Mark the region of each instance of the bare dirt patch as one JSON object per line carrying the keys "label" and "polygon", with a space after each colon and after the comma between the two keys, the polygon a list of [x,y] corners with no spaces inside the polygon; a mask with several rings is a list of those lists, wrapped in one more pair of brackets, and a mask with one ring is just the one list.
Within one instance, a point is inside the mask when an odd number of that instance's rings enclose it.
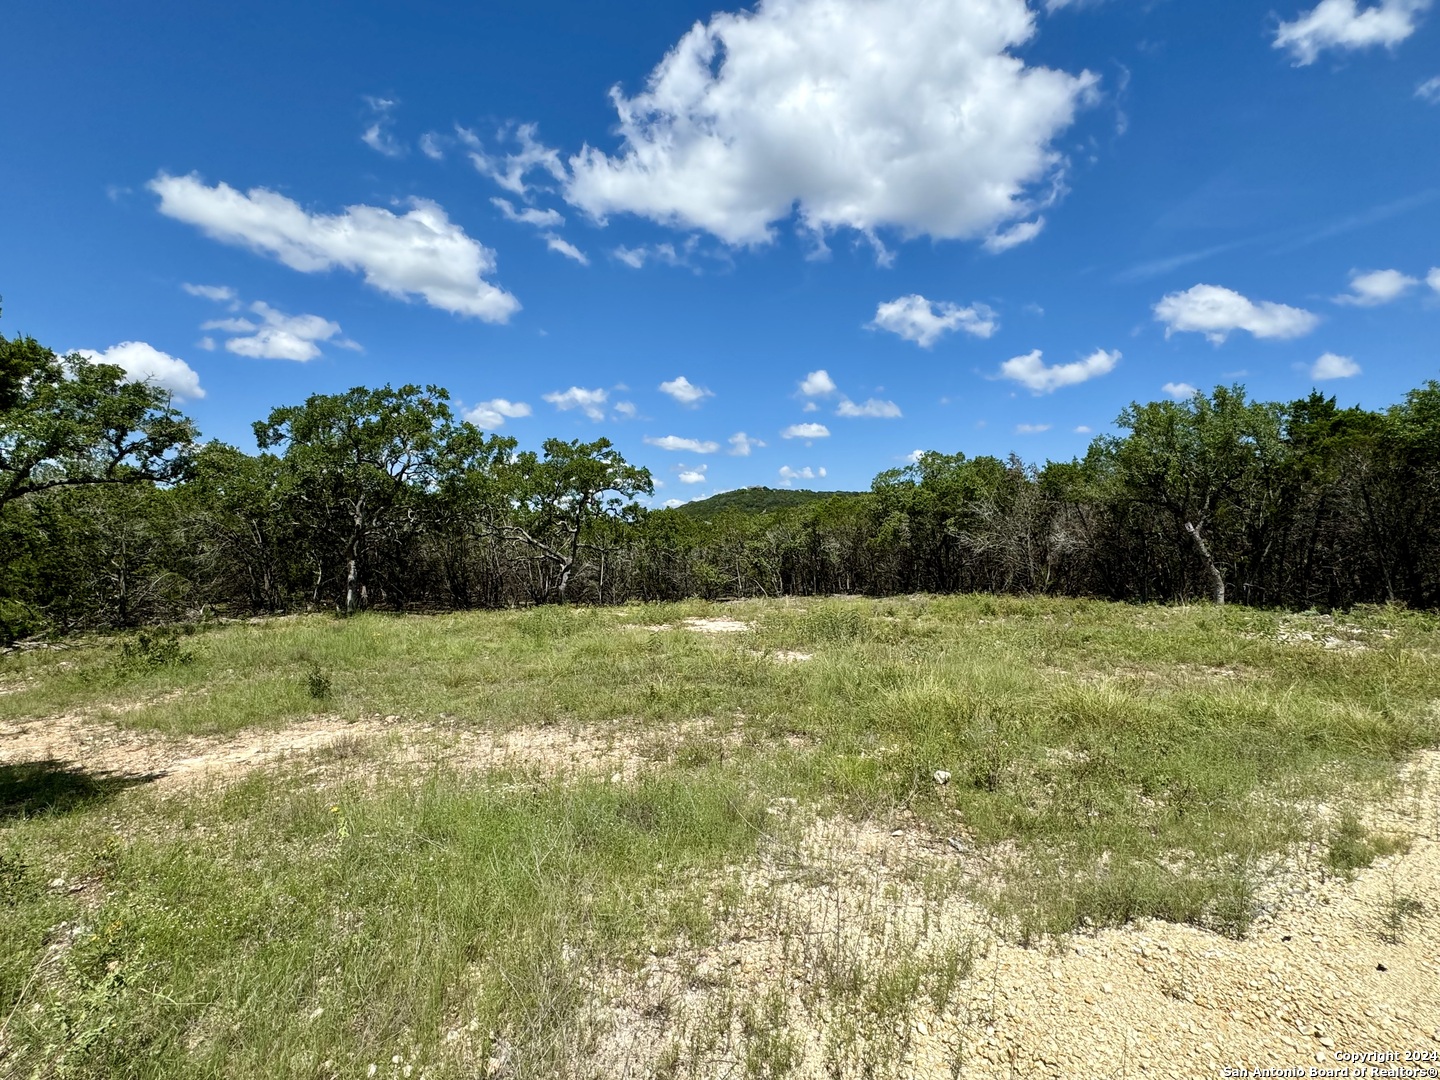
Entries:
{"label": "bare dirt patch", "polygon": [[715,634],[738,633],[750,631],[754,627],[750,623],[738,620],[715,617],[704,618],[692,617],[684,620],[682,625],[685,629],[702,634]]}
{"label": "bare dirt patch", "polygon": [[223,781],[291,756],[314,752],[340,740],[384,731],[384,721],[347,722],[335,717],[320,718],[276,730],[248,731],[230,738],[196,737],[176,739],[72,715],[64,715],[0,725],[0,766],[36,761],[54,761],[70,764],[92,774],[116,777],[153,777],[156,789],[163,791],[189,787],[205,779]]}
{"label": "bare dirt patch", "polygon": [[[1251,1069],[1337,1067],[1337,1053],[1440,1052],[1440,874],[1440,751],[1417,755],[1394,798],[1366,815],[1367,823],[1410,839],[1410,848],[1346,879],[1308,852],[1298,852],[1258,890],[1260,916],[1244,941],[1151,919],[1034,949],[1011,943],[964,886],[987,876],[987,858],[909,827],[824,821],[790,844],[775,845],[756,868],[737,873],[740,894],[715,943],[651,957],[638,973],[608,972],[596,979],[593,1021],[605,1033],[598,1058],[617,1075],[669,1060],[682,1076],[740,1076],[757,1056],[788,1061],[792,1077],[881,1075],[935,1077],[1215,1076],[1223,1066]],[[969,977],[947,980],[961,966]]]}
{"label": "bare dirt patch", "polygon": [[682,752],[713,743],[715,753],[731,751],[741,743],[739,731],[714,729],[706,723],[689,723],[642,731],[525,727],[499,732],[452,723],[414,723],[393,715],[349,721],[339,717],[322,717],[273,730],[248,730],[229,737],[170,738],[72,714],[0,726],[0,766],[40,761],[64,762],[99,777],[145,777],[159,792],[172,792],[210,783],[229,783],[256,769],[295,759],[319,758],[306,775],[343,774],[351,758],[392,768],[441,765],[469,771],[517,770],[550,779],[602,775],[614,782],[632,782],[643,770],[666,763]]}

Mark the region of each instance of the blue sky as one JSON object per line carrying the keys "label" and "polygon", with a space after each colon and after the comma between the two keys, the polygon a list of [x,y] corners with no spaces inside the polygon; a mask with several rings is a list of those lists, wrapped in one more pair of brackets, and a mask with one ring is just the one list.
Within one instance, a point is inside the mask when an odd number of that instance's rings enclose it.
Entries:
{"label": "blue sky", "polygon": [[660,480],[656,504],[751,484],[858,489],[917,449],[1070,459],[1128,403],[1240,380],[1259,398],[1290,400],[1318,386],[1344,402],[1383,407],[1440,371],[1440,18],[1429,0],[1198,4],[1148,0],[774,0],[722,11],[699,3],[253,4],[232,8],[165,2],[124,6],[56,0],[6,14],[9,101],[0,114],[0,329],[105,357],[173,389],[207,435],[253,450],[249,426],[275,406],[360,384],[441,383],[480,425],[535,447],[545,436],[608,438]]}

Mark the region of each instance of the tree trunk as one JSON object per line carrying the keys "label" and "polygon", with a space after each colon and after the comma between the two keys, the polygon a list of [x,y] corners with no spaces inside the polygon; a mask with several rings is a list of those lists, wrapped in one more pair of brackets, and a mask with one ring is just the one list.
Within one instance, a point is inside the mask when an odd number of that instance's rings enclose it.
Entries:
{"label": "tree trunk", "polygon": [[1190,522],[1186,522],[1184,528],[1191,538],[1199,555],[1207,570],[1212,582],[1212,599],[1216,605],[1224,605],[1226,597],[1225,583],[1223,575],[1213,559],[1210,552],[1201,535],[1199,527]]}

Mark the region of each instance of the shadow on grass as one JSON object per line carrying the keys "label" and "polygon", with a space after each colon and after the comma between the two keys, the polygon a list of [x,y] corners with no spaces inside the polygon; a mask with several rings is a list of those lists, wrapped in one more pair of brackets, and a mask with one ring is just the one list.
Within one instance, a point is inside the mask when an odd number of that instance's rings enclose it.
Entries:
{"label": "shadow on grass", "polygon": [[0,821],[49,813],[66,813],[108,800],[127,788],[159,779],[164,773],[130,774],[92,773],[60,760],[48,759],[0,766]]}

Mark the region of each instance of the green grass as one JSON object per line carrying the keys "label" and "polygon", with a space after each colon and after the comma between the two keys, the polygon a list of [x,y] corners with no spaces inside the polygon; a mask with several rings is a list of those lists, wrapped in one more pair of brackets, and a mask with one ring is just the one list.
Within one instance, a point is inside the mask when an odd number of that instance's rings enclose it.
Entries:
{"label": "green grass", "polygon": [[[394,759],[390,742],[342,744],[315,757],[333,767],[312,775],[304,761],[254,772],[232,786],[160,795],[146,783],[35,763],[0,768],[0,1072],[17,1076],[304,1076],[419,1075],[583,1076],[598,1035],[586,1009],[593,978],[717,932],[716,892],[784,823],[765,809],[778,797],[797,800],[794,828],[831,814],[885,820],[903,808],[925,829],[983,852],[1015,851],[1004,875],[980,894],[1008,934],[1024,941],[1151,915],[1243,935],[1266,864],[1293,843],[1321,843],[1335,869],[1353,873],[1387,848],[1353,816],[1361,803],[1384,792],[1406,755],[1440,740],[1435,700],[1440,627],[1433,615],[1374,609],[1331,620],[1238,609],[1135,607],[1071,600],[957,597],[665,605],[420,616],[298,617],[207,627],[177,638],[97,639],[0,659],[0,724],[58,715],[167,736],[237,737],[314,718],[397,717],[392,726],[502,732],[551,727],[633,740],[645,760],[633,784],[586,771],[477,773]],[[924,970],[902,955],[854,980],[863,958],[815,953],[827,994],[877,1016],[966,976],[969,954]],[[795,1054],[777,1001],[758,997],[735,1014],[757,1075],[782,1075]],[[753,622],[750,633],[703,635],[677,628],[685,617],[716,615]],[[1317,824],[1309,805],[1345,803],[1338,825]],[[803,663],[775,662],[783,650],[813,654]]]}

